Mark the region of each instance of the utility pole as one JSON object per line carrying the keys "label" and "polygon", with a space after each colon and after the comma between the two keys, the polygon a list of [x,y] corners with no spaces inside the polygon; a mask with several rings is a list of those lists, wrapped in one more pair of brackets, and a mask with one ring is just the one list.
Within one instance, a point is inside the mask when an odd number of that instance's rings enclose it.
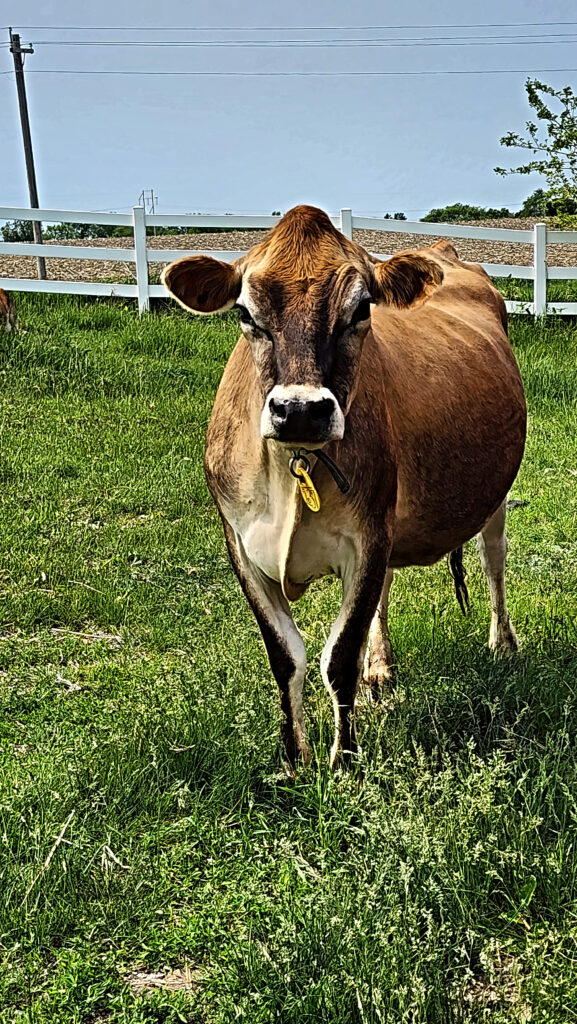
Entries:
{"label": "utility pole", "polygon": [[154,214],[155,212],[155,205],[158,201],[158,196],[154,195],[154,191],[151,187],[150,189],[143,189],[140,194],[139,199],[139,203],[144,206],[148,206],[147,212]]}
{"label": "utility pole", "polygon": [[[158,196],[155,196],[153,188],[148,189],[143,189],[140,194],[139,198],[139,202],[145,209],[148,213],[153,214],[155,213],[155,205],[158,201]],[[156,228],[154,225],[153,230],[153,234],[156,235]]]}
{"label": "utility pole", "polygon": [[[34,53],[32,46],[22,48],[20,34],[13,34],[10,28],[10,50],[13,56],[23,140],[31,208],[39,209],[39,205],[28,110],[24,74],[24,67],[22,55]],[[43,244],[41,222],[34,221],[32,226],[35,244]],[[42,280],[46,279],[46,266],[44,257],[37,257],[38,277]]]}

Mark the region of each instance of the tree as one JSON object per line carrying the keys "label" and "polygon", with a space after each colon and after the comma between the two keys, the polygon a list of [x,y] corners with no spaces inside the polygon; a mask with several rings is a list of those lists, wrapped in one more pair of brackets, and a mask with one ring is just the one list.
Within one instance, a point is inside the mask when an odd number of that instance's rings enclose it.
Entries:
{"label": "tree", "polygon": [[402,221],[407,219],[405,214],[402,212],[397,212],[393,214],[387,213],[385,214],[383,219],[389,219],[400,220]]}
{"label": "tree", "polygon": [[[515,215],[518,218],[554,216],[558,213],[556,204],[550,197],[549,192],[542,189],[537,189],[530,195],[526,199],[522,207]],[[577,199],[567,199],[564,205],[564,212],[568,214],[577,214]]]}
{"label": "tree", "polygon": [[116,229],[114,225],[104,225],[63,222],[51,225],[44,231],[44,236],[46,240],[54,240],[61,241],[79,239],[83,239],[104,238],[113,237]]}
{"label": "tree", "polygon": [[[544,176],[548,184],[547,198],[553,205],[554,211],[561,215],[568,215],[574,210],[577,199],[577,97],[569,86],[556,91],[553,87],[534,79],[528,79],[525,86],[530,107],[535,111],[539,124],[532,121],[526,122],[527,137],[511,132],[499,139],[502,146],[527,150],[534,155],[527,163],[509,169],[498,167],[494,169],[499,175],[539,173]],[[555,111],[546,100],[550,96],[560,107]]]}
{"label": "tree", "polygon": [[16,220],[11,222],[7,222],[2,229],[2,237],[5,242],[34,242],[32,222],[25,220]]}
{"label": "tree", "polygon": [[547,216],[549,212],[550,202],[547,192],[541,188],[536,190],[526,198],[522,206],[515,216],[520,218],[531,217],[540,217]]}
{"label": "tree", "polygon": [[512,216],[508,208],[487,208],[460,203],[456,203],[442,208],[434,208],[425,216],[420,219],[424,222],[433,222],[435,223],[444,222],[453,223],[451,222],[491,219],[503,219]]}

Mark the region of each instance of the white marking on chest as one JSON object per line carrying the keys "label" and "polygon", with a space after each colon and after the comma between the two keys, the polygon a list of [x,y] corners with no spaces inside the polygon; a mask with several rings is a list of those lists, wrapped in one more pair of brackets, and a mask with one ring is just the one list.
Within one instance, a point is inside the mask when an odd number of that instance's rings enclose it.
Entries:
{"label": "white marking on chest", "polygon": [[269,578],[282,584],[284,590],[287,577],[293,584],[301,584],[329,574],[343,575],[344,567],[349,563],[354,546],[349,520],[327,519],[323,514],[321,493],[321,512],[316,514],[309,513],[302,501],[297,482],[289,470],[289,453],[281,449],[274,451],[271,446],[270,455],[252,484],[250,495],[230,503],[223,499],[223,512],[240,540],[249,561]]}
{"label": "white marking on chest", "polygon": [[295,504],[297,500],[297,483],[289,473],[288,463],[284,474],[274,472],[268,479],[262,475],[256,484],[255,506],[262,511],[255,514],[242,517],[243,522],[239,524],[239,532],[242,538],[243,545],[250,560],[270,578],[281,583],[286,554],[286,550],[293,527],[295,515]]}

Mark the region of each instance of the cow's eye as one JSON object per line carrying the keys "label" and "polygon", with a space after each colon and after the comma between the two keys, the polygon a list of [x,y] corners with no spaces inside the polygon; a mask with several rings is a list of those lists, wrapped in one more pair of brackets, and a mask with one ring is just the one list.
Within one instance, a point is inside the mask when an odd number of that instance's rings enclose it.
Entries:
{"label": "cow's eye", "polygon": [[239,311],[239,316],[241,323],[252,327],[258,329],[255,322],[248,311],[244,306],[238,304],[234,307]]}
{"label": "cow's eye", "polygon": [[369,299],[363,299],[359,304],[354,312],[350,321],[350,327],[367,320],[370,319],[370,306],[371,304]]}
{"label": "cow's eye", "polygon": [[257,324],[252,317],[246,307],[236,304],[235,308],[239,310],[239,316],[241,323],[249,327],[260,334],[265,336],[267,339],[272,341],[272,336],[269,331]]}

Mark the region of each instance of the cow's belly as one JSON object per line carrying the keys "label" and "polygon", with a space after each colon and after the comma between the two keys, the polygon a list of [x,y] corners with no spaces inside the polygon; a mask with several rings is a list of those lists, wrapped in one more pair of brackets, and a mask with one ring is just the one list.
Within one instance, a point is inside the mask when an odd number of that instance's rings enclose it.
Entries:
{"label": "cow's belly", "polygon": [[471,539],[481,531],[501,503],[501,498],[486,515],[469,520],[466,524],[452,522],[449,516],[443,528],[434,522],[427,530],[424,522],[406,521],[397,523],[389,563],[390,568],[402,568],[414,565],[432,565],[451,552]]}
{"label": "cow's belly", "polygon": [[444,494],[436,491],[428,497],[407,495],[401,485],[399,492],[393,534],[393,543],[389,564],[393,569],[414,565],[431,565],[472,538],[480,532],[505,499],[515,474],[511,471],[505,475],[496,475],[495,479],[486,483],[482,491],[472,485],[460,495]]}

